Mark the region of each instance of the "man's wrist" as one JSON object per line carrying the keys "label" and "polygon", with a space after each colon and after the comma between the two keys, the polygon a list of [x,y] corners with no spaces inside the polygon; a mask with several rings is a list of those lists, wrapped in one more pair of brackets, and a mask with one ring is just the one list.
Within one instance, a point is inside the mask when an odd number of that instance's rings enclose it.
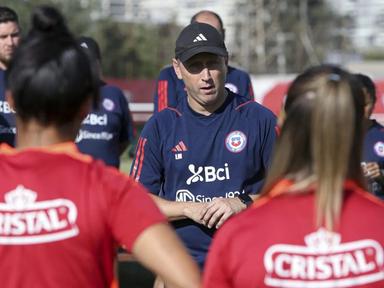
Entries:
{"label": "man's wrist", "polygon": [[253,204],[253,199],[247,194],[240,194],[237,198],[244,204],[245,204],[247,208],[248,207]]}

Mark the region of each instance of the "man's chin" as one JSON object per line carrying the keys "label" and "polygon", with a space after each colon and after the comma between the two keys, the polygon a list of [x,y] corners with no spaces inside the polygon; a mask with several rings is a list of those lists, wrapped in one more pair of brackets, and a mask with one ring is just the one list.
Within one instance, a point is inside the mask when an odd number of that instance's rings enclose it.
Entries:
{"label": "man's chin", "polygon": [[0,67],[3,66],[7,67],[9,64],[11,60],[11,57],[0,57]]}

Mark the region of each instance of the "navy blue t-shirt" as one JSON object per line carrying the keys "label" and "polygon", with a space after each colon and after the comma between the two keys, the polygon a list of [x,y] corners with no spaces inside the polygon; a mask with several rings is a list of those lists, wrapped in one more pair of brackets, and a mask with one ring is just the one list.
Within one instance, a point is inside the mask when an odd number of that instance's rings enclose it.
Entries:
{"label": "navy blue t-shirt", "polygon": [[122,91],[117,87],[109,85],[103,85],[100,89],[100,103],[98,109],[91,111],[83,121],[76,139],[77,146],[81,152],[90,155],[96,159],[101,159],[108,165],[118,167],[120,163],[121,143],[132,141],[133,135],[133,125],[130,114],[127,101]]}
{"label": "navy blue t-shirt", "polygon": [[[154,95],[154,113],[158,112],[168,107],[176,107],[181,98],[185,98],[186,94],[184,82],[178,78],[172,66],[167,66],[161,70],[156,85],[156,89]],[[254,101],[254,94],[249,74],[239,69],[229,66],[228,67],[227,76],[225,86],[234,93],[244,96]]]}
{"label": "navy blue t-shirt", "polygon": [[8,102],[6,101],[5,94],[6,87],[5,86],[5,71],[0,68],[0,143],[6,143],[11,146],[15,146],[16,124],[15,116],[15,112],[11,109]]}
{"label": "navy blue t-shirt", "polygon": [[[180,201],[209,202],[216,197],[235,198],[241,193],[255,194],[260,191],[271,154],[276,135],[275,131],[276,121],[275,116],[267,109],[252,100],[233,93],[228,90],[228,97],[224,104],[214,113],[209,116],[204,116],[193,111],[187,103],[187,97],[183,98],[176,108],[168,108],[154,115],[146,124],[139,139],[136,151],[136,155],[131,168],[131,175],[135,180],[140,182],[154,194],[171,201]],[[197,262],[202,266],[213,235],[215,231],[190,220],[182,220],[173,223],[177,232]]]}
{"label": "navy blue t-shirt", "polygon": [[[372,125],[368,129],[365,136],[364,140],[363,161],[366,162],[377,162],[381,170],[384,170],[384,126],[380,125],[376,120],[372,120]],[[369,190],[374,194],[380,197],[380,198],[384,198],[384,188],[379,182],[374,181],[369,183]]]}

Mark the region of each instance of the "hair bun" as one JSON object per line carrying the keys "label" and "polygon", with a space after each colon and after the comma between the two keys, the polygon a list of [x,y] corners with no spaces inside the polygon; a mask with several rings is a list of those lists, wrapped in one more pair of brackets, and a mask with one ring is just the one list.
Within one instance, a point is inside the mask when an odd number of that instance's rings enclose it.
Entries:
{"label": "hair bun", "polygon": [[32,17],[32,25],[34,30],[42,32],[47,33],[59,30],[66,30],[66,25],[65,27],[64,19],[58,10],[52,7],[48,6],[40,6],[34,10]]}

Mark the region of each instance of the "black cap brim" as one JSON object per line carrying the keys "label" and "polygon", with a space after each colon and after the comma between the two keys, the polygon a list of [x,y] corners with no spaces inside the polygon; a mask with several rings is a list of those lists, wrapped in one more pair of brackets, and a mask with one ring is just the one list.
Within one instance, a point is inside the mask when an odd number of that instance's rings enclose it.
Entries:
{"label": "black cap brim", "polygon": [[196,46],[182,53],[179,54],[181,55],[176,55],[177,58],[182,62],[184,62],[196,55],[202,53],[209,53],[225,57],[229,56],[228,55],[228,53],[226,49],[220,47],[206,46]]}

